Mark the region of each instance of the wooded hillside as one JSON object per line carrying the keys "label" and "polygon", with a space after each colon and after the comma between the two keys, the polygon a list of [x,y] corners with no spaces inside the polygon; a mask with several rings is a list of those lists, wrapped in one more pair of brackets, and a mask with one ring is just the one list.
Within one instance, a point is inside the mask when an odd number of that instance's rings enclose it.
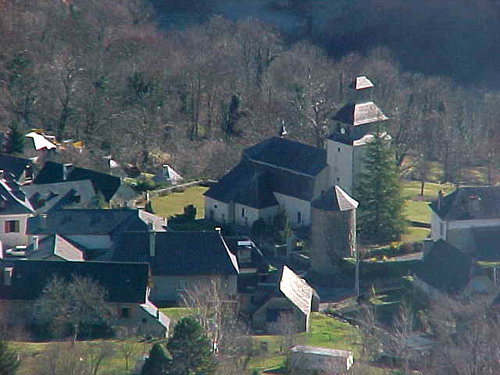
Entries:
{"label": "wooded hillside", "polygon": [[94,158],[110,154],[118,160],[135,164],[146,169],[169,161],[179,172],[192,176],[219,177],[239,159],[241,149],[277,132],[283,120],[291,137],[320,147],[329,133],[332,114],[351,98],[349,84],[356,75],[368,75],[376,85],[374,99],[391,119],[390,130],[397,148],[398,162],[408,161],[421,165],[433,160],[442,163],[446,181],[461,181],[460,166],[479,166],[495,170],[499,158],[500,130],[496,113],[500,100],[500,93],[466,90],[447,79],[402,71],[389,50],[376,49],[364,56],[352,54],[336,60],[327,57],[324,51],[306,42],[288,45],[272,27],[253,20],[233,22],[217,17],[204,24],[179,31],[162,32],[154,22],[153,11],[141,0],[99,0],[25,1],[1,0],[0,8],[0,126],[4,129],[15,122],[21,129],[42,128],[52,131],[60,140],[70,138],[83,140]]}

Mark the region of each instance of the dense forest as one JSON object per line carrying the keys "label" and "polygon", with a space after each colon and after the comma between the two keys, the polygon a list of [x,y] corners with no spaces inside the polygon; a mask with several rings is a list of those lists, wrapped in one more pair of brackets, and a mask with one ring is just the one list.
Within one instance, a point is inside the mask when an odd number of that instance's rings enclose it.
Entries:
{"label": "dense forest", "polygon": [[[52,131],[59,140],[71,138],[84,140],[88,152],[88,163],[107,155],[147,170],[167,162],[188,176],[220,176],[239,159],[241,149],[277,132],[281,123],[285,123],[290,137],[321,147],[330,130],[331,117],[352,95],[349,86],[354,77],[361,74],[369,76],[376,84],[374,99],[391,119],[390,126],[400,166],[423,165],[434,160],[441,163],[446,181],[461,182],[461,168],[471,166],[493,171],[499,158],[500,128],[496,114],[500,99],[500,92],[461,86],[449,77],[424,75],[401,67],[398,58],[389,48],[373,48],[363,53],[331,54],[331,45],[327,50],[314,43],[314,38],[299,40],[283,36],[276,27],[251,18],[229,20],[219,16],[209,17],[205,22],[176,29],[158,27],[157,8],[139,0],[112,1],[108,0],[30,0],[26,1],[0,0],[0,126],[5,130],[14,123],[22,129],[41,128]],[[277,6],[290,7],[289,2],[278,2]]]}

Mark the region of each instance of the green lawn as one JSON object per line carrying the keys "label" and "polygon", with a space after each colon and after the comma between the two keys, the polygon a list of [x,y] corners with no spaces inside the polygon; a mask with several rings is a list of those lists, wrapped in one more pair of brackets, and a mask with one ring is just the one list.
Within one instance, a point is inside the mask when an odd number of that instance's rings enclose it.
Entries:
{"label": "green lawn", "polygon": [[162,308],[159,310],[170,318],[176,321],[193,314],[193,310],[192,308],[182,307],[171,307],[167,308]]}
{"label": "green lawn", "polygon": [[194,204],[197,210],[196,218],[200,219],[204,217],[204,199],[203,194],[208,188],[200,186],[195,186],[186,189],[184,192],[177,193],[173,192],[165,196],[152,197],[151,199],[153,211],[158,215],[167,218],[176,214],[182,214],[184,207],[190,204]]}
{"label": "green lawn", "polygon": [[151,344],[144,342],[140,342],[133,340],[121,341],[117,340],[97,341],[89,341],[77,342],[73,349],[70,342],[47,342],[41,343],[19,342],[9,342],[9,346],[18,353],[21,360],[21,364],[16,375],[30,375],[34,373],[34,368],[39,369],[41,363],[47,363],[47,357],[57,358],[61,361],[72,361],[83,362],[91,366],[95,362],[99,352],[105,352],[106,356],[99,368],[98,375],[120,375],[129,373],[126,369],[126,363],[123,351],[124,345],[131,349],[131,354],[129,360],[129,370],[134,368],[137,360],[149,352]]}
{"label": "green lawn", "polygon": [[430,201],[436,199],[438,194],[439,190],[443,189],[446,194],[454,190],[454,186],[448,183],[444,184],[440,184],[427,182],[425,184],[424,193],[424,197],[420,196],[421,185],[420,181],[406,180],[402,180],[403,194],[404,199],[418,199]]}
{"label": "green lawn", "polygon": [[406,233],[402,235],[401,242],[406,243],[415,242],[419,242],[422,241],[426,238],[427,238],[431,231],[430,229],[424,228],[419,227],[409,226]]}
{"label": "green lawn", "polygon": [[[338,349],[353,350],[356,358],[359,353],[359,348],[360,336],[358,330],[350,325],[321,313],[313,313],[311,316],[310,328],[309,332],[298,335],[296,339],[297,343],[315,346]],[[266,341],[268,344],[268,350],[267,355],[263,355],[252,359],[249,365],[249,369],[261,371],[268,369],[276,368],[282,365],[284,360],[284,355],[280,353],[280,345],[282,341],[281,336],[267,336],[254,336],[255,340],[259,342]]]}

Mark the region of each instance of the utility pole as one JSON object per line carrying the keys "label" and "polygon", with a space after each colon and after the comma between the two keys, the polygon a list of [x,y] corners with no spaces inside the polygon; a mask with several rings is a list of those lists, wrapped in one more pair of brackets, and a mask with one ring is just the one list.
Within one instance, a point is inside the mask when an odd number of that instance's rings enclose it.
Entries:
{"label": "utility pole", "polygon": [[359,240],[359,236],[357,236],[355,246],[355,285],[354,287],[357,300],[360,296],[360,251]]}

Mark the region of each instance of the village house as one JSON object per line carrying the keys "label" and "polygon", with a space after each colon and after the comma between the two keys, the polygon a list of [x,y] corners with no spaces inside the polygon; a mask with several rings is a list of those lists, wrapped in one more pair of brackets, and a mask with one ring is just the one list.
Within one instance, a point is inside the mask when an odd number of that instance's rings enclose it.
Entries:
{"label": "village house", "polygon": [[41,295],[44,288],[54,276],[69,282],[73,276],[88,277],[95,281],[108,292],[107,306],[112,314],[112,324],[138,333],[145,336],[165,337],[168,333],[170,320],[156,306],[149,301],[149,266],[145,263],[74,262],[56,262],[48,260],[3,260],[0,264],[2,276],[0,288],[0,310],[9,326],[13,328],[17,326],[26,326],[32,321],[35,310],[35,302]]}
{"label": "village house", "polygon": [[24,185],[21,187],[37,214],[41,214],[46,213],[52,210],[63,208],[99,208],[99,200],[96,192],[90,180],[82,180],[80,181],[69,181],[58,183],[38,185],[39,184],[32,184]]}
{"label": "village house", "polygon": [[466,297],[476,294],[487,294],[495,292],[500,280],[498,276],[500,275],[495,268],[483,263],[463,252],[454,246],[441,239],[429,245],[429,249],[426,250],[424,257],[414,276],[414,285],[431,297],[435,298],[439,298],[444,295],[456,297]]}
{"label": "village house", "polygon": [[151,230],[158,231],[164,231],[167,223],[165,219],[141,210],[124,208],[120,209],[67,209],[55,210],[28,219],[28,228],[27,232],[30,238],[30,246],[27,253],[37,251],[36,243],[41,241],[46,237],[56,235],[62,237],[85,253],[85,259],[90,260],[98,258],[104,260],[110,258],[113,244],[123,232],[130,231],[147,232]]}
{"label": "village house", "polygon": [[284,210],[292,227],[297,228],[311,225],[311,202],[324,192],[336,185],[340,187],[348,194],[352,194],[360,174],[364,170],[363,161],[367,146],[373,137],[372,133],[376,125],[388,119],[378,107],[369,97],[374,84],[367,78],[363,76],[357,78],[353,84],[353,99],[339,110],[333,118],[333,132],[327,140],[326,150],[304,144],[281,137],[272,137],[244,150],[240,163],[236,166],[205,193],[205,217],[222,223],[250,226],[258,219],[262,219],[269,223],[277,214],[280,208]]}
{"label": "village house", "polygon": [[24,246],[28,244],[28,236],[26,233],[27,223],[28,219],[34,215],[34,210],[20,186],[13,175],[4,171],[0,171],[0,240],[3,251],[18,246]]}
{"label": "village house", "polygon": [[112,261],[125,262],[146,262],[150,263],[152,281],[151,300],[160,303],[176,303],[180,301],[183,294],[191,288],[201,285],[207,285],[211,279],[215,278],[219,279],[224,288],[224,292],[228,297],[236,299],[237,293],[237,280],[239,269],[237,258],[228,248],[220,233],[216,231],[196,232],[160,232],[152,231],[148,233],[140,232],[128,232],[122,234],[114,247]]}
{"label": "village house", "polygon": [[50,161],[46,161],[43,165],[34,178],[33,183],[41,185],[48,184],[60,183],[68,181],[77,181],[90,180],[96,193],[101,196],[104,201],[119,206],[133,206],[135,200],[138,195],[131,187],[123,183],[120,178],[107,174],[83,168],[77,167],[72,164],[63,164]]}
{"label": "village house", "polygon": [[18,157],[12,155],[4,154],[0,154],[0,169],[11,174],[14,178],[14,179],[20,183],[28,182],[33,179],[33,162],[29,159]]}
{"label": "village house", "polygon": [[278,333],[291,332],[295,333],[309,331],[309,327],[311,312],[319,310],[319,297],[313,288],[303,279],[286,266],[282,266],[278,272],[269,276],[267,280],[259,283],[259,289],[254,301],[254,308],[251,314],[251,324],[253,329],[258,332],[262,332],[274,334]]}
{"label": "village house", "polygon": [[432,212],[431,225],[432,232],[430,237],[435,241],[439,239],[444,239],[458,247],[472,246],[466,242],[472,240],[473,235],[471,231],[476,228],[495,227],[500,227],[500,186],[485,186],[483,187],[459,187],[453,192],[445,196],[441,191],[437,200],[433,201],[430,206]]}

